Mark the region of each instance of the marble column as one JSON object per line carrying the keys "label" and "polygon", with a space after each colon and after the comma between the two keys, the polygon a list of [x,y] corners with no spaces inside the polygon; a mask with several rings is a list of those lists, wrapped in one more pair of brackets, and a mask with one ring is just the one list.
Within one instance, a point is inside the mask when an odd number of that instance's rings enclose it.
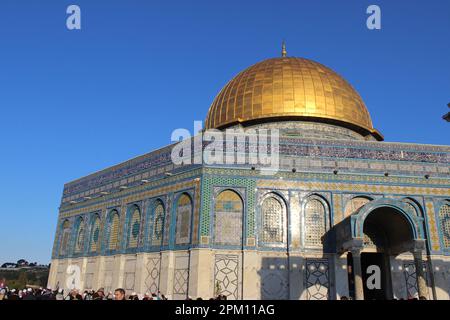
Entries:
{"label": "marble column", "polygon": [[352,252],[353,268],[354,279],[355,295],[355,299],[358,300],[364,300],[364,291],[362,274],[361,257],[361,248],[359,247],[355,247],[350,249],[351,254]]}
{"label": "marble column", "polygon": [[415,264],[416,274],[418,293],[419,297],[423,297],[427,298],[428,296],[428,290],[425,278],[423,267],[422,250],[413,250],[414,262]]}

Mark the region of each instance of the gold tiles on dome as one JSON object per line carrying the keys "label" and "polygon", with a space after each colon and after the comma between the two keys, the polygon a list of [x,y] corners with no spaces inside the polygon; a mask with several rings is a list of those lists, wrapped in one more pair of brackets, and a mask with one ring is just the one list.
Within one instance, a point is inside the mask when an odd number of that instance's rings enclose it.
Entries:
{"label": "gold tiles on dome", "polygon": [[381,136],[373,127],[369,113],[361,97],[349,83],[332,70],[319,63],[303,58],[284,57],[264,60],[241,72],[226,85],[219,93],[211,105],[206,120],[206,128],[221,128],[233,124],[246,122],[252,120],[285,117],[296,117],[335,120],[357,127],[374,134],[381,140]]}

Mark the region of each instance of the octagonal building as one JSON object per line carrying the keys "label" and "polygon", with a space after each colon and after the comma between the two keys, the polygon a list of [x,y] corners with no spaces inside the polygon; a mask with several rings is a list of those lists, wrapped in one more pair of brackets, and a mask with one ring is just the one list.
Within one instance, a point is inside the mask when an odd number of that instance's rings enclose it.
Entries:
{"label": "octagonal building", "polygon": [[[49,283],[50,287],[113,290],[120,287],[139,294],[160,292],[172,299],[207,298],[223,293],[230,299],[281,299],[330,300],[348,296],[358,299],[396,299],[423,296],[429,299],[450,299],[450,147],[444,146],[384,142],[382,134],[374,128],[368,109],[359,94],[345,79],[329,68],[312,60],[287,56],[284,47],[282,56],[257,63],[236,75],[218,94],[208,110],[204,129],[238,129],[247,132],[264,129],[279,131],[279,169],[276,174],[266,175],[248,161],[239,165],[195,163],[174,164],[171,155],[174,144],[68,183],[64,187],[53,248]],[[380,276],[379,287],[368,288],[369,277],[375,273]],[[80,276],[74,281],[73,269]]]}

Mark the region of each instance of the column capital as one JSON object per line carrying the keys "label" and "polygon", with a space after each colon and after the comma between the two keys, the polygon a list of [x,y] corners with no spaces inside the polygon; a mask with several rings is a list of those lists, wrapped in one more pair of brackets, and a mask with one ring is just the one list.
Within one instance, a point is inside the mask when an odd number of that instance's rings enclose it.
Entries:
{"label": "column capital", "polygon": [[426,245],[425,240],[419,239],[420,240],[415,240],[413,241],[413,245],[411,249],[411,253],[415,256],[413,257],[421,257],[422,254],[426,247]]}
{"label": "column capital", "polygon": [[359,254],[362,250],[364,248],[363,239],[357,238],[350,240],[345,242],[342,247],[342,251],[349,251],[353,253],[351,254]]}

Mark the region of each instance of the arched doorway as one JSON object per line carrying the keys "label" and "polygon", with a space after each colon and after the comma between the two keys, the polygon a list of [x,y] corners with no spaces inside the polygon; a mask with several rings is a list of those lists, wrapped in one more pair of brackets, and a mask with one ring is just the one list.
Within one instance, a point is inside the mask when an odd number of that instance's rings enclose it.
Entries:
{"label": "arched doorway", "polygon": [[392,299],[393,295],[390,262],[390,257],[406,252],[413,252],[417,273],[417,281],[423,295],[426,290],[422,268],[416,266],[422,266],[422,252],[425,247],[421,225],[415,218],[411,216],[402,203],[394,200],[386,199],[379,199],[366,204],[335,227],[337,236],[338,252],[342,253],[347,252],[347,256],[349,275],[349,292],[356,299]]}
{"label": "arched doorway", "polygon": [[[391,207],[379,207],[370,212],[365,219],[363,225],[364,240],[363,241],[364,248],[361,254],[361,259],[362,275],[364,286],[364,298],[368,300],[393,299],[392,286],[392,281],[390,275],[390,256],[399,254],[410,249],[414,240],[414,234],[411,224],[399,210]],[[379,279],[375,278],[379,275]]]}

